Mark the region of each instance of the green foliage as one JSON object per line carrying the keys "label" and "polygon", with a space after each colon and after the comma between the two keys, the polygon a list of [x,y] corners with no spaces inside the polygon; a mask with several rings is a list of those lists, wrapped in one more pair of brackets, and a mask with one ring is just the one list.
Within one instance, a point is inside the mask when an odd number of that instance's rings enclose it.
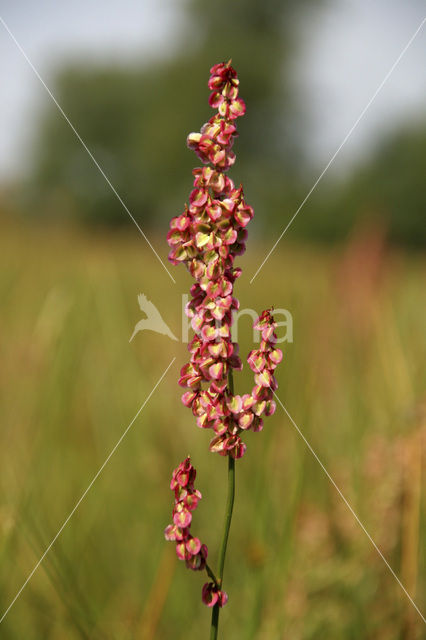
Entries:
{"label": "green foliage", "polygon": [[426,200],[426,123],[417,123],[394,132],[380,144],[370,160],[356,172],[348,187],[341,204],[343,208],[352,219],[361,213],[366,217],[377,218],[387,229],[391,240],[417,246],[426,246],[426,226],[425,222]]}
{"label": "green foliage", "polygon": [[[414,247],[424,247],[426,243],[426,226],[424,222],[426,207],[426,125],[422,122],[416,122],[398,129],[383,137],[366,160],[359,164],[344,182],[328,181],[327,185],[321,185],[313,198],[304,208],[292,230],[295,235],[328,241],[345,238],[352,228],[359,221],[368,226],[381,226],[391,242]],[[296,209],[310,187],[307,183],[305,191],[300,190],[299,201],[294,203]]]}

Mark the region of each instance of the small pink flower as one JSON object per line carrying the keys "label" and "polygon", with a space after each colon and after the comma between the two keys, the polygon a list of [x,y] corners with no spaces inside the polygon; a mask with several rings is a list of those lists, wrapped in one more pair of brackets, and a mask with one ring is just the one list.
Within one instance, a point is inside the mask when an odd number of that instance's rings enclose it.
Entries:
{"label": "small pink flower", "polygon": [[204,544],[202,544],[200,550],[198,553],[194,555],[188,554],[185,559],[185,563],[188,568],[195,571],[201,571],[205,569],[206,565],[206,561],[208,554],[207,546]]}
{"label": "small pink flower", "polygon": [[182,502],[178,502],[174,510],[173,517],[173,521],[177,527],[183,528],[187,528],[190,524],[192,519],[192,515],[184,506]]}
{"label": "small pink flower", "polygon": [[220,590],[214,582],[204,583],[202,590],[202,601],[209,607],[213,607],[217,603],[221,607],[225,606],[228,600],[226,592]]}

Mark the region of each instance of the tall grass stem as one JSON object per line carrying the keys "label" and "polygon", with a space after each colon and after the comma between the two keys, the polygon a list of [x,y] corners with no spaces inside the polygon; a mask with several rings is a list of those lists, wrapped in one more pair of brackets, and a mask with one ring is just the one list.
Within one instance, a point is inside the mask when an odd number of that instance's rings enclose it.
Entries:
{"label": "tall grass stem", "polygon": [[[228,458],[228,491],[223,534],[222,542],[220,551],[219,562],[218,579],[221,590],[223,586],[223,577],[226,553],[229,534],[233,511],[235,492],[235,459],[229,455]],[[212,612],[210,640],[216,640],[218,635],[219,614],[220,610],[219,604],[216,604],[213,608]],[[228,375],[228,385],[230,393],[234,395],[234,389],[232,369],[230,369]]]}

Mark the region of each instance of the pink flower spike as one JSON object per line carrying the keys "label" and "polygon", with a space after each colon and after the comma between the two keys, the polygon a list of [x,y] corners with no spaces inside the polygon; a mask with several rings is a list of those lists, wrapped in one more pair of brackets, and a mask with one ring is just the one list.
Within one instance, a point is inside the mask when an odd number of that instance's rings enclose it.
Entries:
{"label": "pink flower spike", "polygon": [[[272,314],[273,308],[263,311],[253,326],[261,335],[261,341],[250,353],[247,360],[254,375],[254,385],[251,393],[234,394],[233,373],[243,367],[237,343],[233,342],[231,330],[239,303],[234,293],[234,284],[242,272],[235,262],[246,251],[247,227],[254,214],[253,209],[245,200],[242,184],[238,188],[226,174],[236,160],[234,144],[238,136],[237,121],[246,111],[245,101],[239,96],[239,80],[230,60],[216,64],[211,68],[209,82],[209,104],[216,111],[199,131],[188,135],[187,142],[202,164],[194,169],[189,201],[181,214],[172,218],[167,236],[170,262],[175,265],[184,264],[193,279],[185,311],[195,335],[188,345],[189,361],[181,369],[179,383],[185,390],[181,403],[190,408],[198,427],[213,430],[209,450],[228,458],[230,488],[234,489],[233,461],[239,459],[247,452],[242,433],[250,429],[254,432],[262,431],[264,418],[273,414],[276,407],[273,397],[278,384],[274,374],[283,354],[277,347],[276,324]],[[196,471],[188,457],[173,471],[170,487],[174,495],[172,521],[164,531],[165,539],[174,542],[177,555],[191,571],[206,570],[213,581],[205,583],[202,590],[202,600],[209,607],[223,607],[229,599],[206,564],[208,552],[206,545],[191,533],[195,511],[202,495],[195,487]],[[227,511],[227,537],[232,509],[230,504]]]}
{"label": "pink flower spike", "polygon": [[[193,570],[201,570],[205,568],[208,551],[207,546],[201,543],[199,539],[194,537],[190,534],[190,525],[192,521],[192,516],[190,512],[195,509],[201,497],[201,493],[195,489],[193,484],[196,476],[196,469],[192,466],[189,456],[173,471],[171,485],[171,489],[175,491],[175,503],[173,511],[173,518],[174,524],[165,528],[165,539],[172,541],[176,541],[176,551],[177,555],[181,560],[185,560],[186,566]],[[183,482],[185,486],[180,486],[179,481]]]}

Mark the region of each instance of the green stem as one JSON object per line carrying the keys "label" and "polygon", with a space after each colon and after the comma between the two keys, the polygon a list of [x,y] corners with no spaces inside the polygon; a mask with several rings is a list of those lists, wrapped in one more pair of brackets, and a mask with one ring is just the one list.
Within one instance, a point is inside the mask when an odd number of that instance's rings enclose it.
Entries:
{"label": "green stem", "polygon": [[206,562],[206,564],[205,568],[208,575],[212,580],[215,584],[215,585],[219,587],[219,582],[214,573],[208,564]]}
{"label": "green stem", "polygon": [[[228,491],[224,525],[223,535],[219,558],[219,563],[218,582],[221,589],[223,585],[223,577],[226,553],[228,540],[232,517],[235,493],[235,459],[228,455]],[[217,603],[213,608],[212,613],[210,640],[217,640],[220,607]],[[228,375],[228,385],[230,393],[233,394],[234,392],[232,369],[230,369]]]}
{"label": "green stem", "polygon": [[218,631],[219,615],[219,607],[216,603],[213,608],[212,610],[211,627],[210,636],[210,640],[216,640],[217,638]]}

